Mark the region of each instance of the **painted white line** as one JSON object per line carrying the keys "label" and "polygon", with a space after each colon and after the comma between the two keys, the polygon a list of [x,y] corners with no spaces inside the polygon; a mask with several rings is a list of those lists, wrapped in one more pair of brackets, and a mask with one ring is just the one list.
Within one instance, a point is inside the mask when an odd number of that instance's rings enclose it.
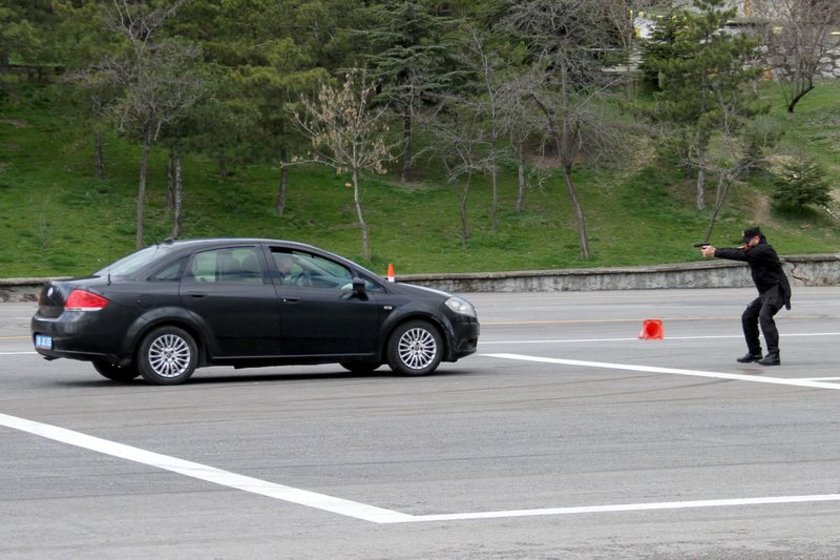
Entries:
{"label": "painted white line", "polygon": [[826,383],[818,381],[799,379],[789,379],[763,376],[735,374],[683,369],[602,362],[550,358],[517,354],[498,353],[496,354],[480,354],[489,357],[504,359],[572,366],[631,371],[680,375],[732,380],[820,389],[840,390],[840,384]]}
{"label": "painted white line", "polygon": [[115,457],[235,489],[354,518],[375,523],[393,523],[413,520],[413,516],[361,503],[270,482],[226,471],[202,464],[152,452],[58,427],[0,413],[0,425],[63,443]]}
{"label": "painted white line", "polygon": [[[479,343],[483,346],[500,344],[498,345],[519,344],[527,345],[552,344],[558,344],[592,342],[617,342],[636,341],[640,338],[637,336],[633,337],[601,338],[569,339],[513,340],[493,340],[481,339]],[[715,335],[693,336],[666,336],[664,340],[701,340],[724,339],[743,339],[743,335]],[[783,334],[781,338],[836,336],[840,336],[840,332],[826,332],[824,333],[815,333]]]}
{"label": "painted white line", "polygon": [[662,502],[490,511],[446,514],[412,515],[309,491],[273,483],[173,457],[152,452],[66,429],[0,413],[0,425],[52,440],[227,487],[365,521],[380,524],[488,519],[559,515],[592,514],[697,508],[840,501],[840,494],[831,494]]}
{"label": "painted white line", "polygon": [[588,514],[683,509],[776,504],[806,503],[813,502],[840,501],[840,494],[824,494],[820,495],[811,495],[766,497],[735,499],[718,499],[670,502],[661,502],[588,506],[481,512],[454,514],[432,515],[418,515],[407,521],[417,522],[424,521],[447,521],[538,516]]}
{"label": "painted white line", "polygon": [[37,354],[36,352],[32,351],[20,351],[18,352],[0,352],[0,355],[24,355]]}

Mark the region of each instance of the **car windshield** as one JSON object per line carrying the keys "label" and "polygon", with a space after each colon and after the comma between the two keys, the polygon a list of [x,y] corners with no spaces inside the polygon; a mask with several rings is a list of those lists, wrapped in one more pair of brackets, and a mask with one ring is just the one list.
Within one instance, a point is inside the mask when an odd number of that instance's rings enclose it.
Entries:
{"label": "car windshield", "polygon": [[129,276],[146,265],[170,253],[171,247],[160,245],[153,245],[130,254],[98,271],[94,275],[99,276],[109,274],[117,276]]}

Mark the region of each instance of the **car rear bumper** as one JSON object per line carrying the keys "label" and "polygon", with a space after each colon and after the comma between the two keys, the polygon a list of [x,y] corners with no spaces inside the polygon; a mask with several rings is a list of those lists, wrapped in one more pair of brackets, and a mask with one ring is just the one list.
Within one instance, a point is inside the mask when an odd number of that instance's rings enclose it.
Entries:
{"label": "car rear bumper", "polygon": [[102,359],[116,361],[119,357],[113,354],[115,348],[119,347],[119,337],[113,329],[103,329],[99,326],[100,322],[91,313],[79,312],[66,312],[57,318],[47,318],[36,315],[32,318],[30,326],[33,345],[37,353],[48,359],[64,358],[87,361]]}

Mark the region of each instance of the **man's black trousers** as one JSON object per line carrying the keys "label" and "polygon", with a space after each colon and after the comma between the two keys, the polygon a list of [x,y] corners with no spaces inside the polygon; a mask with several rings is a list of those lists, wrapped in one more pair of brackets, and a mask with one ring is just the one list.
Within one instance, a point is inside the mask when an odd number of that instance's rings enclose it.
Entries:
{"label": "man's black trousers", "polygon": [[774,315],[784,306],[784,300],[780,297],[778,285],[761,294],[748,305],[742,315],[742,326],[749,353],[755,355],[761,355],[761,347],[759,339],[759,325],[767,347],[767,353],[779,353],[779,334],[774,321]]}

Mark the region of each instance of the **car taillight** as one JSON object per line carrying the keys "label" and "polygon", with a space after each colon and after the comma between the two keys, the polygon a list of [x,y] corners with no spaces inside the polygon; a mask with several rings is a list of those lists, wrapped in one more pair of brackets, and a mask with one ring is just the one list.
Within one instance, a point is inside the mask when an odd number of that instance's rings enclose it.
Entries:
{"label": "car taillight", "polygon": [[66,311],[96,311],[102,309],[108,305],[109,300],[99,295],[87,291],[76,289],[71,292],[64,306]]}

